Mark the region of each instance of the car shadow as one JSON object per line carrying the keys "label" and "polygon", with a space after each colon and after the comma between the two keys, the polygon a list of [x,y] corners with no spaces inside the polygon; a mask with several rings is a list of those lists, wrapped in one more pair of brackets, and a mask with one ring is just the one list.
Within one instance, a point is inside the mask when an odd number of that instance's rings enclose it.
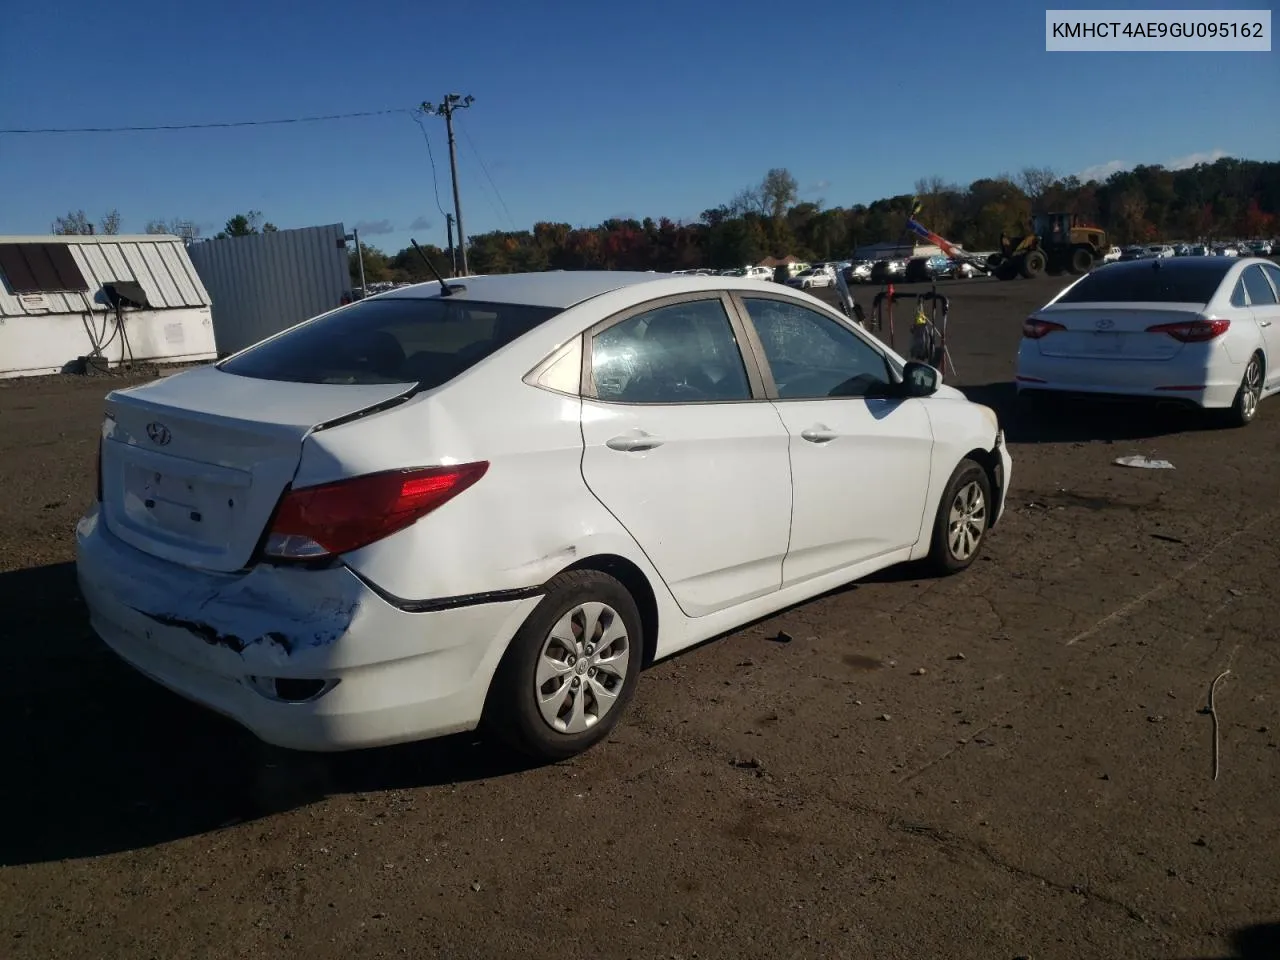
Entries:
{"label": "car shadow", "polygon": [[1204,412],[1176,403],[1164,404],[1124,400],[1048,397],[1039,399],[1032,405],[1019,400],[1015,383],[1003,382],[957,386],[970,400],[994,408],[1010,444],[1043,444],[1100,441],[1107,442],[1149,439],[1174,434],[1213,429],[1214,425]]}
{"label": "car shadow", "polygon": [[84,857],[144,848],[310,804],[329,795],[439,785],[497,777],[531,768],[534,764],[473,733],[416,744],[338,754],[306,754],[270,748],[232,722],[184,700],[131,670],[91,632],[71,562],[0,574],[0,609],[7,614],[0,626],[0,723],[7,732],[0,753],[0,803],[12,828],[0,832],[0,864],[12,865]]}
{"label": "car shadow", "polygon": [[1229,956],[1216,957],[1178,958],[1178,960],[1277,960],[1280,956],[1280,921],[1253,925],[1236,930],[1229,938],[1232,952]]}

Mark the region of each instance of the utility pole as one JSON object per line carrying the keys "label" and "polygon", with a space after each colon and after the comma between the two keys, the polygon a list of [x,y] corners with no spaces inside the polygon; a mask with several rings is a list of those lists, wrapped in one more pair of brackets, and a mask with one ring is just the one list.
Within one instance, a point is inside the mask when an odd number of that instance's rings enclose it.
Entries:
{"label": "utility pole", "polygon": [[445,118],[448,138],[455,212],[458,230],[458,248],[462,275],[469,274],[466,249],[466,241],[460,203],[457,170],[456,143],[453,126],[453,114],[456,109],[469,107],[474,101],[474,96],[451,93],[446,95],[440,104],[434,105],[424,102],[421,106],[423,112],[432,115],[441,115]]}
{"label": "utility pole", "polygon": [[454,276],[458,276],[458,267],[456,251],[454,247],[453,234],[453,215],[446,213],[447,234],[448,248],[452,271]]}

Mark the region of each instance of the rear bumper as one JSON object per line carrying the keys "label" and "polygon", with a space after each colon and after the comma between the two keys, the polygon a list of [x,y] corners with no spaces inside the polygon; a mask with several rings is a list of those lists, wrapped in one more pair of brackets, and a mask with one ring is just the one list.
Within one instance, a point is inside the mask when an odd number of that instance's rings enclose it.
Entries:
{"label": "rear bumper", "polygon": [[1186,360],[1175,359],[1159,361],[1076,359],[1049,357],[1023,345],[1018,357],[1016,382],[1017,392],[1038,391],[1102,398],[1110,397],[1183,403],[1209,408],[1227,408],[1233,403],[1243,372],[1221,361],[1207,365],[1203,356],[1192,355]]}
{"label": "rear bumper", "polygon": [[[93,629],[115,653],[145,675],[182,696],[234,720],[268,743],[299,750],[333,751],[418,740],[474,728],[479,721],[490,678],[511,637],[540,599],[536,597],[413,614],[390,605],[344,567],[310,571],[262,566],[238,575],[207,574],[154,558],[120,541],[104,528],[95,507],[77,526],[77,573]],[[266,679],[326,681],[327,690],[313,699],[292,703],[278,699]]]}

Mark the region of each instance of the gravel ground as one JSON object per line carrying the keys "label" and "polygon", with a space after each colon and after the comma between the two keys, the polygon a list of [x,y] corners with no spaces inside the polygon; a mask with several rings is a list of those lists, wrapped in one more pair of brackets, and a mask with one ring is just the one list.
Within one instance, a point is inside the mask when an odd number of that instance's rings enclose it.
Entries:
{"label": "gravel ground", "polygon": [[[332,757],[284,755],[131,673],[90,634],[74,581],[72,525],[92,493],[99,400],[120,379],[102,377],[0,382],[0,717],[6,730],[0,791],[0,956],[12,958],[264,957],[578,957],[1177,958],[1280,957],[1280,668],[1275,571],[1280,565],[1280,401],[1269,401],[1247,431],[1207,431],[1196,419],[1129,413],[1074,414],[1050,429],[1012,426],[1013,492],[984,559],[962,577],[922,582],[910,570],[885,573],[656,666],[643,677],[632,710],[609,743],[570,763],[531,769],[475,737]],[[953,300],[951,343],[959,384],[983,401],[1005,406],[1021,318],[1056,291],[1055,281],[944,283]],[[1213,724],[1202,711],[1211,679],[1230,668],[1215,697],[1221,722],[1221,779],[1212,780]],[[1124,470],[1111,461],[1133,452],[1172,460],[1173,471]]]}

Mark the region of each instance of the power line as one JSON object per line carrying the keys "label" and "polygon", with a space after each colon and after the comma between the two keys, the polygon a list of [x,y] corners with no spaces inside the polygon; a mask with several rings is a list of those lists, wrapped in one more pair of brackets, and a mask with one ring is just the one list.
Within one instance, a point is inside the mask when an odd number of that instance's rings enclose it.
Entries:
{"label": "power line", "polygon": [[320,122],[381,116],[403,113],[403,109],[383,110],[277,119],[200,123],[170,124],[142,126],[58,128],[12,128],[0,129],[0,134],[16,135],[72,134],[142,132],[245,127]]}
{"label": "power line", "polygon": [[507,219],[514,230],[518,229],[501,193],[489,172],[487,166],[471,138],[465,125],[459,124],[460,128],[479,164],[485,176],[492,188],[506,214]]}
{"label": "power line", "polygon": [[421,117],[423,112],[421,110],[409,113],[422,132],[428,151],[432,172],[434,196],[440,214],[447,219],[449,215],[445,211],[440,200],[438,190],[438,179],[436,166],[428,132],[422,122]]}

